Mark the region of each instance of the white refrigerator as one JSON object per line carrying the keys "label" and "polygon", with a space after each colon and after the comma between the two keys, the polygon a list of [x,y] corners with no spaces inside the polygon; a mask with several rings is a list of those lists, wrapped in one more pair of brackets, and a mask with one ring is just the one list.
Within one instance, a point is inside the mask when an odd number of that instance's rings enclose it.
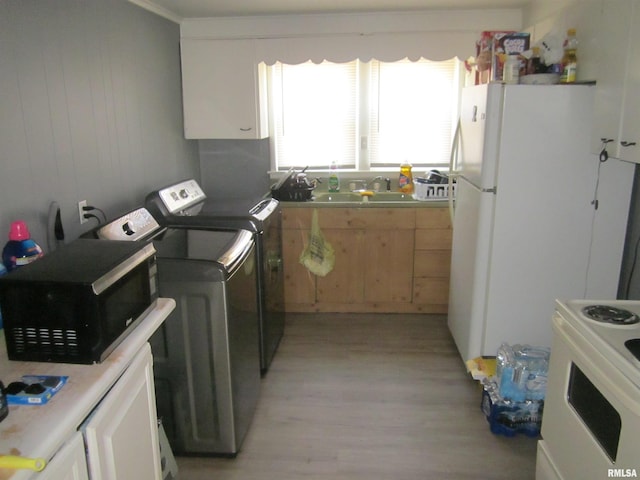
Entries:
{"label": "white refrigerator", "polygon": [[613,159],[603,162],[589,151],[595,87],[584,85],[511,85],[491,84],[464,88],[456,153],[452,158],[451,174],[458,178],[453,213],[453,236],[448,324],[463,361],[480,356],[495,356],[501,342],[551,346],[551,319],[556,298],[616,299],[634,171],[634,165]]}

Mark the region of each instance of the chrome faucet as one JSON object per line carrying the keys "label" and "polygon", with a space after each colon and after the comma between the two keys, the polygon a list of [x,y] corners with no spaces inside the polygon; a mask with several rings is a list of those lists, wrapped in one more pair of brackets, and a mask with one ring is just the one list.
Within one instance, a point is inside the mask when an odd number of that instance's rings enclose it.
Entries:
{"label": "chrome faucet", "polygon": [[391,181],[389,177],[384,178],[381,176],[376,176],[373,180],[375,186],[375,182],[378,180],[384,180],[386,183],[386,190],[387,192],[391,191]]}
{"label": "chrome faucet", "polygon": [[349,183],[349,187],[352,192],[363,191],[367,190],[367,181],[365,180],[350,180]]}

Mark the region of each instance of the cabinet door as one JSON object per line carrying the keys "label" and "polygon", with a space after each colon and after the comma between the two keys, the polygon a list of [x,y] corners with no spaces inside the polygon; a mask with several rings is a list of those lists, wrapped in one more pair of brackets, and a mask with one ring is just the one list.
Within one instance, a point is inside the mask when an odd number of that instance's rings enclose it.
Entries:
{"label": "cabinet door", "polygon": [[222,139],[249,139],[264,138],[268,133],[266,127],[266,115],[261,115],[260,101],[264,100],[265,94],[260,99],[259,90],[263,77],[259,75],[259,68],[255,60],[254,40],[226,40],[182,39],[181,44],[183,103],[185,138],[192,139],[217,138]]}
{"label": "cabinet door", "polygon": [[162,479],[160,457],[151,352],[149,345],[145,344],[122,376],[101,402],[85,425],[85,435],[90,475],[93,480],[132,479]]}
{"label": "cabinet door", "polygon": [[365,249],[367,253],[364,263],[365,284],[365,301],[374,303],[381,302],[388,302],[407,303],[411,302],[412,296],[413,261],[414,253],[414,231],[405,229],[397,230],[368,230],[365,241]]}
{"label": "cabinet door", "polygon": [[76,432],[72,437],[55,455],[43,471],[33,477],[39,480],[89,480],[85,454],[84,443],[81,432]]}
{"label": "cabinet door", "polygon": [[324,228],[323,233],[327,241],[332,245],[335,255],[335,263],[334,268],[326,277],[317,277],[317,303],[342,304],[362,303],[364,298],[365,266],[369,258],[364,247],[365,229],[339,229]]}
{"label": "cabinet door", "polygon": [[598,72],[594,108],[594,120],[591,147],[593,154],[599,154],[603,146],[602,139],[611,140],[607,145],[608,156],[619,158],[620,152],[621,118],[624,107],[624,80],[627,64],[627,60],[632,14],[632,2],[628,0],[604,0],[601,16],[600,35],[593,44],[597,50]]}
{"label": "cabinet door", "polygon": [[299,258],[307,243],[309,235],[308,230],[296,229],[283,229],[282,235],[283,251],[284,286],[285,304],[311,304],[316,302],[316,276],[312,274],[299,262]]}
{"label": "cabinet door", "polygon": [[638,127],[640,123],[640,97],[637,95],[640,90],[640,5],[637,1],[632,3],[633,13],[631,19],[631,31],[628,56],[627,59],[627,70],[625,78],[624,99],[624,111],[619,146],[619,158],[628,161],[636,163],[640,163],[640,131]]}

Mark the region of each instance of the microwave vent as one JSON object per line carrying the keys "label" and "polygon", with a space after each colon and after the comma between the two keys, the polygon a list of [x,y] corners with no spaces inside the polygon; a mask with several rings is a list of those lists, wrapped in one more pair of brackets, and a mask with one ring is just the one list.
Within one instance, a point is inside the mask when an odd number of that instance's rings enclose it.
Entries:
{"label": "microwave vent", "polygon": [[72,329],[37,328],[35,327],[16,327],[12,329],[14,340],[14,351],[18,354],[24,354],[35,351],[41,355],[48,356],[53,358],[70,356],[75,357],[80,354],[78,346],[78,338],[77,331]]}

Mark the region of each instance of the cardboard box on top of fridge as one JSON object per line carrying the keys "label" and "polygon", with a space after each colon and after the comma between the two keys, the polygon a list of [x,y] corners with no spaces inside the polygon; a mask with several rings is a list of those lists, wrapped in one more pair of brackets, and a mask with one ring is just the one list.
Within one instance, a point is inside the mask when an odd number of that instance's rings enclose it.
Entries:
{"label": "cardboard box on top of fridge", "polygon": [[495,81],[500,82],[503,78],[503,69],[507,54],[521,54],[529,49],[530,39],[530,33],[510,31],[483,31],[477,44],[477,56],[476,63],[477,67],[476,84],[483,84]]}

